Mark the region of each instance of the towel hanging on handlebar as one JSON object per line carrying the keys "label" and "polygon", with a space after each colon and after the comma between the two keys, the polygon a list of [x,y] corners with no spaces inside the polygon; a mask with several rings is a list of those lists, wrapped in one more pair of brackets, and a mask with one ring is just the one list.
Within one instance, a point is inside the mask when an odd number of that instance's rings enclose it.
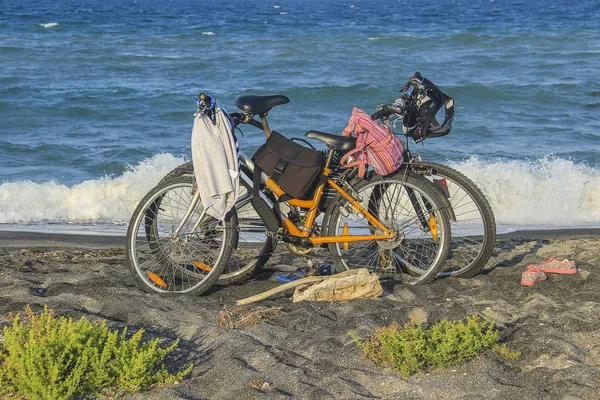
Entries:
{"label": "towel hanging on handlebar", "polygon": [[239,167],[237,143],[229,119],[224,111],[216,106],[211,114],[199,112],[195,115],[191,142],[194,171],[201,200],[207,214],[222,220],[232,208],[237,200],[239,189]]}

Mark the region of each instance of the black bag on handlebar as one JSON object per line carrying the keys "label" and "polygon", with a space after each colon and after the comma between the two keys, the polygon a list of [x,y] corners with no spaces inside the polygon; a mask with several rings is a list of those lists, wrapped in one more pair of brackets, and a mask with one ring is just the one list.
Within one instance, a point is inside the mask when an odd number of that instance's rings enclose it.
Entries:
{"label": "black bag on handlebar", "polygon": [[307,199],[311,197],[320,175],[322,167],[322,156],[320,152],[316,150],[302,146],[285,137],[277,132],[273,131],[265,144],[260,147],[252,157],[256,165],[276,182],[286,193],[294,198],[301,199]]}
{"label": "black bag on handlebar", "polygon": [[[454,116],[454,103],[453,99],[445,94],[435,85],[427,79],[421,77],[420,82],[423,89],[418,92],[413,106],[408,109],[404,117],[403,124],[403,134],[412,138],[416,143],[428,138],[444,136],[450,133]],[[444,120],[441,124],[437,121],[436,115],[442,107],[445,107],[445,116]]]}

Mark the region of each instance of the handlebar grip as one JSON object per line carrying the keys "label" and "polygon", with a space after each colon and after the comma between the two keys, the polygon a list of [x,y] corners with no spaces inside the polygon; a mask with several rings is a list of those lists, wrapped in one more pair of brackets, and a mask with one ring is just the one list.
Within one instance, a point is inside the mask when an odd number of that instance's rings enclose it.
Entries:
{"label": "handlebar grip", "polygon": [[212,109],[214,105],[215,101],[215,100],[212,96],[202,92],[199,96],[199,102],[203,105],[204,109]]}
{"label": "handlebar grip", "polygon": [[383,105],[380,110],[377,111],[371,115],[371,119],[374,120],[376,120],[388,115],[392,114],[393,111],[392,111],[390,106],[388,105]]}
{"label": "handlebar grip", "polygon": [[[204,93],[200,93],[199,97],[200,101],[202,101],[206,106],[210,105],[210,96]],[[207,101],[208,99],[208,103]]]}

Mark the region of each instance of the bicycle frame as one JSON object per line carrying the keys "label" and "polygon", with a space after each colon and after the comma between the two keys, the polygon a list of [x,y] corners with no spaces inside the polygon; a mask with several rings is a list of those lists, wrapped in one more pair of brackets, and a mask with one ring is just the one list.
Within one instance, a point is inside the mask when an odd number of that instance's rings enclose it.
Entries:
{"label": "bicycle frame", "polygon": [[[330,149],[323,170],[320,183],[314,192],[313,197],[308,200],[289,198],[283,201],[290,206],[308,210],[303,226],[299,226],[289,219],[286,214],[277,209],[280,225],[286,229],[288,234],[283,235],[277,234],[278,238],[285,241],[296,242],[303,245],[319,245],[333,243],[342,243],[346,246],[350,242],[377,240],[396,240],[397,233],[389,229],[375,216],[366,209],[351,195],[329,177],[332,172],[329,166],[335,150]],[[349,235],[349,227],[345,224],[341,235],[335,236],[311,236],[311,232],[319,211],[319,204],[324,193],[325,185],[329,185],[342,197],[348,201],[351,212],[364,216],[372,226],[378,230],[378,234],[360,235]],[[270,129],[266,120],[266,115],[260,115],[261,122],[254,119],[252,114],[233,113],[232,118],[232,126],[234,130],[241,124],[249,124],[265,132],[268,138]],[[240,151],[239,156],[240,163],[244,168],[240,168],[240,177],[244,182],[245,186],[252,190],[254,186],[253,182],[254,162],[244,153]],[[261,182],[279,199],[287,193],[268,176],[262,173]],[[421,218],[420,206],[413,202],[412,196],[410,196],[416,211],[425,229],[431,228],[431,222]],[[261,191],[259,191],[260,196],[267,204],[271,210],[276,211],[273,201]],[[188,211],[176,231],[177,233],[185,223],[191,214],[191,209],[198,201],[193,201]],[[236,210],[248,204],[251,200],[250,196],[244,201],[236,203]],[[195,230],[203,220],[205,213],[203,213],[194,226]],[[410,155],[407,150],[405,157]]]}
{"label": "bicycle frame", "polygon": [[[318,245],[332,243],[347,243],[361,241],[395,239],[396,233],[388,229],[374,216],[332,179],[328,177],[332,170],[326,167],[323,171],[323,176],[327,179],[326,183],[321,183],[316,189],[312,198],[308,200],[293,199],[285,200],[288,205],[309,210],[304,225],[300,227],[293,223],[284,213],[280,212],[279,216],[283,227],[287,229],[290,235],[300,238],[306,238],[311,245]],[[348,201],[353,212],[362,214],[373,226],[381,230],[383,234],[359,235],[323,236],[309,236],[319,211],[318,207],[326,184],[330,185],[333,189]],[[253,188],[253,178],[246,171],[254,172],[254,162],[244,153],[240,151],[239,160],[247,169],[240,169],[240,177],[249,188]],[[280,197],[287,193],[274,181],[263,173],[260,179],[275,196]],[[175,236],[187,222],[199,200],[199,195],[197,191],[186,213],[174,233]],[[194,226],[194,230],[200,225],[206,213],[202,212]],[[261,196],[272,209],[273,204],[269,198],[261,192]],[[235,204],[238,209],[248,203]]]}
{"label": "bicycle frame", "polygon": [[[292,236],[300,238],[307,238],[310,244],[316,245],[332,243],[346,243],[359,241],[376,240],[395,239],[396,233],[388,229],[356,200],[341,187],[328,177],[331,173],[331,169],[327,168],[329,163],[327,162],[322,175],[327,179],[327,183],[321,183],[316,189],[312,198],[308,200],[290,199],[285,202],[291,206],[309,210],[304,224],[301,228],[295,224],[284,214],[280,213],[280,219],[283,225]],[[383,235],[349,235],[345,234],[341,236],[315,236],[311,237],[309,233],[313,226],[318,213],[318,206],[324,191],[325,184],[329,185],[346,199],[350,202],[352,210],[365,216],[371,224],[382,231]],[[286,194],[284,190],[275,182],[269,177],[263,174],[261,180],[275,196],[280,197]],[[250,158],[241,151],[240,160],[250,171],[254,171],[254,164]],[[245,174],[241,174],[241,178],[252,187],[252,178]],[[264,198],[272,208],[274,204],[261,193]]]}

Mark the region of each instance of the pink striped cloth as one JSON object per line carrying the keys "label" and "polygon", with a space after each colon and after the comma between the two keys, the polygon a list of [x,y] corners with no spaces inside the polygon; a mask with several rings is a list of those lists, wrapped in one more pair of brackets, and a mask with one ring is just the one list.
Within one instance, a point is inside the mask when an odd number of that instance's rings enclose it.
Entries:
{"label": "pink striped cloth", "polygon": [[343,136],[351,136],[353,135],[357,137],[356,148],[344,155],[340,161],[343,166],[347,168],[358,166],[358,175],[363,178],[368,164],[372,166],[377,174],[383,176],[387,175],[397,170],[402,165],[402,159],[403,147],[400,140],[393,135],[387,128],[383,127],[371,119],[369,114],[355,107],[353,109],[351,117],[347,126],[342,133]]}

